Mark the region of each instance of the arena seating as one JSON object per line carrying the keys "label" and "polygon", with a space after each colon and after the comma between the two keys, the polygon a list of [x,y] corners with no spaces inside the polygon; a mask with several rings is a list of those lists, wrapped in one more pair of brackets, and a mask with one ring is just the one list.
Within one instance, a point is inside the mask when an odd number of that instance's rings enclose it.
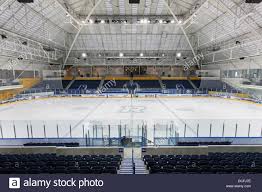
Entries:
{"label": "arena seating", "polygon": [[18,82],[14,82],[10,81],[3,83],[0,81],[0,87],[3,86],[9,86],[16,85],[20,85],[20,83]]}
{"label": "arena seating", "polygon": [[137,83],[140,87],[141,88],[150,88],[154,89],[155,88],[159,88],[159,89],[161,88],[160,84],[158,80],[135,80],[134,83]]}
{"label": "arena seating", "polygon": [[120,88],[120,89],[124,87],[124,85],[128,83],[130,81],[126,80],[115,80],[115,83],[117,84],[113,84],[109,82],[112,80],[105,80],[103,84],[103,86],[104,86],[108,85],[110,89],[111,88]]}
{"label": "arena seating", "polygon": [[72,80],[63,80],[62,82],[63,88],[66,88]]}
{"label": "arena seating", "polygon": [[73,156],[73,155],[64,156],[64,155],[57,156],[56,154],[27,154],[13,155],[7,154],[9,155],[0,155],[0,174],[38,174],[42,173],[47,174],[54,174],[63,173],[70,174],[74,173],[87,174],[117,174],[117,170],[118,170],[122,160],[122,157],[119,155],[83,155],[84,156],[77,155]]}
{"label": "arena seating", "polygon": [[228,92],[230,92],[234,90],[234,88],[233,88],[229,85],[219,80],[194,80],[192,81],[196,87],[201,89],[216,90],[224,90]]}
{"label": "arena seating", "polygon": [[24,146],[57,146],[72,147],[79,147],[79,143],[25,143]]}
{"label": "arena seating", "polygon": [[71,85],[69,89],[97,89],[99,87],[101,80],[75,80],[73,84]]}
{"label": "arena seating", "polygon": [[71,81],[67,82],[65,80],[65,82],[61,80],[44,80],[42,81],[33,87],[31,88],[34,89],[62,89],[66,87],[66,85]]}
{"label": "arena seating", "polygon": [[[192,84],[189,80],[183,79],[176,79],[178,80],[170,79],[163,79],[162,82],[166,89],[176,89],[174,93],[178,94],[191,93],[190,91],[196,90],[213,91],[221,91],[235,93],[238,91],[226,83],[219,80],[191,80]],[[70,86],[67,91],[68,94],[88,94],[92,93],[95,94],[101,83],[101,79],[76,79]],[[111,77],[105,79],[101,88],[101,92],[108,94],[128,94],[128,89],[122,89],[129,85],[131,79],[115,79],[113,83],[112,81],[115,77]],[[136,93],[143,94],[154,94],[161,93],[162,89],[159,80],[155,78],[149,79],[137,78],[132,82],[141,89],[136,89]],[[69,84],[72,80],[68,79],[66,80],[45,80],[41,82],[37,85],[25,92],[31,93],[29,92],[39,91],[39,89],[56,89],[56,94],[64,94],[64,90]],[[192,85],[194,83],[195,87]]]}
{"label": "arena seating", "polygon": [[[219,80],[192,80],[192,82],[196,87],[200,89],[215,90],[225,90],[229,92],[235,91],[235,89]],[[72,81],[70,80],[44,80],[32,88],[35,89],[43,88],[46,89],[62,89],[67,87],[67,85]],[[99,87],[101,80],[75,80],[69,89],[75,90],[88,89],[96,89]],[[194,88],[190,83],[188,80],[162,80],[162,83],[165,85],[166,89],[194,89]],[[140,87],[142,89],[162,89],[158,80],[134,80],[134,83],[137,83]],[[126,80],[115,80],[116,84],[109,84],[110,80],[105,80],[103,84],[103,86],[104,86],[111,90],[108,92],[115,92],[110,89],[121,89],[130,81]]]}
{"label": "arena seating", "polygon": [[165,85],[166,89],[194,89],[191,84],[190,84],[188,80],[162,80],[162,83]]}
{"label": "arena seating", "polygon": [[143,159],[147,168],[151,174],[171,174],[206,174],[237,174],[248,173],[252,174],[257,173],[262,173],[262,153],[210,153],[207,155],[151,155],[144,155]]}
{"label": "arena seating", "polygon": [[211,145],[231,145],[231,142],[178,142],[177,145],[180,146],[196,146]]}

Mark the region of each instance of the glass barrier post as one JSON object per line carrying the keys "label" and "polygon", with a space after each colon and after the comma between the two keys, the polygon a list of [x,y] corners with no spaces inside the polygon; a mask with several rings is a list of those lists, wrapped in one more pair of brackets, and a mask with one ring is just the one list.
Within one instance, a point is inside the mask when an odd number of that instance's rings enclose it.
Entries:
{"label": "glass barrier post", "polygon": [[168,124],[166,124],[166,138],[168,138]]}
{"label": "glass barrier post", "polygon": [[109,146],[111,146],[111,129],[109,124],[108,127],[108,132],[109,142]]}
{"label": "glass barrier post", "polygon": [[17,138],[16,132],[16,128],[14,122],[13,123],[13,127],[14,133],[14,137]]}
{"label": "glass barrier post", "polygon": [[236,122],[235,131],[235,137],[237,137],[238,125]]}
{"label": "glass barrier post", "polygon": [[102,133],[102,139],[104,143],[104,126],[102,126],[101,135]]}
{"label": "glass barrier post", "polygon": [[31,138],[35,138],[33,136],[33,130],[31,122],[30,123],[31,134]]}
{"label": "glass barrier post", "polygon": [[212,133],[212,123],[210,123],[210,128],[209,137],[211,137]]}
{"label": "glass barrier post", "polygon": [[186,131],[187,127],[185,123],[184,132],[184,137],[186,137]]}
{"label": "glass barrier post", "polygon": [[93,131],[93,138],[95,138],[94,134],[95,136],[95,129],[94,125],[92,126],[93,130],[92,133]]}
{"label": "glass barrier post", "polygon": [[43,124],[44,134],[44,138],[46,138],[46,127],[44,123]]}
{"label": "glass barrier post", "polygon": [[29,132],[29,127],[27,122],[27,133],[28,139],[30,137]]}
{"label": "glass barrier post", "polygon": [[88,145],[88,141],[87,134],[85,134],[85,136],[86,148]]}
{"label": "glass barrier post", "polygon": [[172,137],[172,124],[170,124],[169,129],[169,137]]}
{"label": "glass barrier post", "polygon": [[222,136],[223,137],[224,137],[225,125],[224,121],[223,123]]}
{"label": "glass barrier post", "polygon": [[250,132],[251,124],[249,122],[248,131],[248,137],[250,137]]}
{"label": "glass barrier post", "polygon": [[82,130],[83,138],[85,138],[85,134],[84,125],[82,125]]}
{"label": "glass barrier post", "polygon": [[96,129],[96,139],[98,136],[98,130],[97,125],[95,125]]}
{"label": "glass barrier post", "polygon": [[1,137],[3,140],[3,132],[2,127],[2,123],[0,121],[0,125]]}
{"label": "glass barrier post", "polygon": [[197,125],[197,137],[199,137],[199,122]]}
{"label": "glass barrier post", "polygon": [[143,124],[141,128],[142,134],[142,146],[144,146],[144,126]]}
{"label": "glass barrier post", "polygon": [[57,138],[59,138],[59,130],[58,123],[56,127],[57,129]]}
{"label": "glass barrier post", "polygon": [[153,127],[154,131],[153,129],[153,141],[155,145],[155,137],[156,129],[156,125],[154,123]]}
{"label": "glass barrier post", "polygon": [[72,139],[72,128],[71,123],[69,129],[70,127],[70,136]]}
{"label": "glass barrier post", "polygon": [[143,136],[146,140],[147,136],[147,125],[145,123],[143,126],[143,134],[144,132]]}
{"label": "glass barrier post", "polygon": [[139,137],[140,126],[138,124],[137,127],[137,137]]}
{"label": "glass barrier post", "polygon": [[120,123],[119,125],[119,136],[121,139],[122,135],[122,128]]}
{"label": "glass barrier post", "polygon": [[91,137],[90,139],[90,133],[88,129],[88,143],[89,147],[91,143],[90,141]]}

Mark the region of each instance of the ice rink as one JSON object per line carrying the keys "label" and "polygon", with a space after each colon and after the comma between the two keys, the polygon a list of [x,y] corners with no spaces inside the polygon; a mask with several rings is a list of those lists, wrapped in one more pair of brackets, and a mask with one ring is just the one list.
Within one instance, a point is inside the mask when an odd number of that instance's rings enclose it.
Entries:
{"label": "ice rink", "polygon": [[167,131],[171,126],[178,131],[180,135],[184,134],[185,125],[187,127],[186,136],[189,137],[196,136],[197,128],[199,126],[198,137],[206,137],[210,136],[210,129],[212,129],[211,137],[221,137],[224,125],[224,136],[233,137],[236,133],[238,137],[246,137],[249,129],[252,137],[260,136],[262,125],[262,105],[243,101],[227,99],[207,97],[186,97],[164,98],[84,98],[77,97],[73,98],[64,98],[53,98],[33,100],[0,105],[0,117],[4,138],[10,138],[14,137],[14,133],[8,130],[15,128],[17,137],[25,139],[28,135],[26,127],[31,126],[34,133],[34,137],[43,137],[43,127],[45,127],[47,137],[57,137],[57,126],[58,128],[60,137],[69,137],[69,130],[71,125],[72,137],[83,137],[83,131],[90,130],[91,134],[94,125],[99,126],[98,137],[104,137],[108,136],[108,125],[112,126],[111,136],[118,136],[117,131],[120,124],[122,129],[125,127],[128,131],[124,130],[126,135],[141,136],[141,129],[142,125],[147,125],[148,135],[149,139],[153,137],[153,130],[155,126],[155,136],[163,137],[168,136]]}

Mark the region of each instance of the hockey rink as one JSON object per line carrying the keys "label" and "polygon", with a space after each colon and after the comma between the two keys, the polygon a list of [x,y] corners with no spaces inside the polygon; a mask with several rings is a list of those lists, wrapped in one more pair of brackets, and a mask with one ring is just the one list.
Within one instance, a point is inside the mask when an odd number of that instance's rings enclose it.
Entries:
{"label": "hockey rink", "polygon": [[53,98],[32,100],[0,105],[0,116],[2,129],[4,138],[14,138],[14,133],[10,130],[16,129],[16,133],[17,138],[28,138],[28,127],[32,127],[34,133],[34,137],[43,138],[43,129],[45,128],[47,137],[57,137],[57,129],[60,137],[69,137],[70,125],[73,137],[83,137],[83,133],[90,129],[91,137],[93,126],[99,127],[98,132],[98,137],[108,137],[108,127],[110,124],[111,132],[111,137],[117,137],[119,128],[125,128],[125,134],[131,136],[141,136],[141,126],[146,124],[147,128],[148,138],[152,138],[154,128],[155,130],[155,136],[162,137],[169,136],[166,131],[172,126],[182,136],[186,125],[187,129],[185,136],[195,138],[198,126],[198,137],[210,137],[210,129],[212,129],[211,137],[221,137],[224,125],[224,136],[231,137],[246,137],[250,128],[250,136],[255,137],[260,136],[262,127],[262,105],[244,101],[209,97],[186,97],[164,98],[82,98],[79,97],[71,98],[62,97],[61,98]]}

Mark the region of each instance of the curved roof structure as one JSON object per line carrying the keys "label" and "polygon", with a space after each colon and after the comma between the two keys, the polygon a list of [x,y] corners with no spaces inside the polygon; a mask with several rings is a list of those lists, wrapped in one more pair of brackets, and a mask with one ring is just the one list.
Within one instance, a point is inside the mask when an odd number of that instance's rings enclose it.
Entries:
{"label": "curved roof structure", "polygon": [[[261,55],[262,25],[262,3],[258,4],[247,3],[243,0],[140,0],[140,4],[131,4],[126,0],[34,0],[34,3],[20,3],[16,0],[0,0],[0,34],[5,37],[0,39],[2,52],[2,56],[15,57],[24,54],[30,60],[42,62],[51,62],[63,65],[79,64],[83,65],[94,64],[98,65],[111,64],[144,64],[153,63],[157,65],[179,65],[182,61],[191,59],[201,52],[204,56],[203,65],[218,63],[233,62],[242,58],[257,58]],[[87,53],[87,60],[80,59],[82,53]],[[178,53],[183,57],[177,58]],[[120,51],[124,56],[119,56]]]}

